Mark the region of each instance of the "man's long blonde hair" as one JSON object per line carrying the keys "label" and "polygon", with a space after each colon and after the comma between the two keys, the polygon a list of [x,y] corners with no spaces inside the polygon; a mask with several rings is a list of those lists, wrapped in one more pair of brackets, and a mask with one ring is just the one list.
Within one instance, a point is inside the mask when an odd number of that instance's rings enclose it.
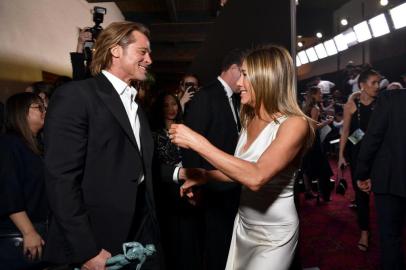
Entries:
{"label": "man's long blonde hair", "polygon": [[125,48],[130,44],[136,41],[133,37],[132,34],[133,31],[138,31],[140,32],[149,38],[150,37],[150,33],[147,27],[139,23],[133,22],[113,22],[105,29],[99,35],[95,44],[92,56],[92,61],[90,66],[90,70],[93,76],[99,74],[103,69],[107,69],[111,67],[112,61],[112,55],[110,49],[117,45],[119,45]]}

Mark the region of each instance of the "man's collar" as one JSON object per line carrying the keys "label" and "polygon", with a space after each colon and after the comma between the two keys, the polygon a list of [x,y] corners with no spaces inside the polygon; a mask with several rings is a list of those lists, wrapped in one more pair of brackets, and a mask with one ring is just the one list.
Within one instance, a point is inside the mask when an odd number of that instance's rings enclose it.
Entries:
{"label": "man's collar", "polygon": [[105,75],[107,79],[111,82],[114,88],[120,96],[124,93],[127,88],[133,92],[135,91],[135,96],[137,95],[137,91],[134,87],[130,86],[119,78],[106,70],[102,70],[103,75]]}
{"label": "man's collar", "polygon": [[223,86],[226,92],[227,96],[227,97],[231,97],[234,93],[230,86],[219,76],[217,78]]}

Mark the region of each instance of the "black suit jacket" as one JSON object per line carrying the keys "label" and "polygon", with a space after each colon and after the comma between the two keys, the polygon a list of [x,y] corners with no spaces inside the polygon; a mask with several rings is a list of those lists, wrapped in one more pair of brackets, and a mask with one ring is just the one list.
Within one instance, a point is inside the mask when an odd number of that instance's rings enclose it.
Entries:
{"label": "black suit jacket", "polygon": [[[233,155],[235,150],[238,139],[238,130],[230,105],[229,101],[224,88],[218,79],[201,89],[192,99],[185,113],[185,124],[208,139],[212,144],[223,151]],[[189,168],[195,168],[214,169],[214,167],[192,150],[184,150],[182,162],[184,167]],[[209,186],[216,188],[231,186],[229,183],[209,183]]]}
{"label": "black suit jacket", "polygon": [[379,97],[370,120],[366,134],[364,138],[358,158],[356,173],[357,179],[362,180],[371,178],[372,184],[372,191],[376,193],[389,194],[406,197],[406,89],[398,90],[387,90]]}
{"label": "black suit jacket", "polygon": [[[129,235],[135,235],[131,231],[133,222],[143,217],[134,217],[138,184],[141,174],[145,175],[146,191],[146,202],[149,215],[155,220],[151,170],[153,151],[153,141],[147,119],[140,106],[138,112],[141,128],[140,132],[141,154],[138,147],[121,99],[112,85],[104,75],[99,75],[94,78],[70,83],[57,90],[50,103],[45,122],[45,161],[47,193],[53,214],[50,225],[49,235],[45,252],[45,259],[57,263],[81,263],[95,256],[103,248],[113,254],[122,253],[122,243],[126,242]],[[152,226],[148,230],[156,230],[156,226]]]}

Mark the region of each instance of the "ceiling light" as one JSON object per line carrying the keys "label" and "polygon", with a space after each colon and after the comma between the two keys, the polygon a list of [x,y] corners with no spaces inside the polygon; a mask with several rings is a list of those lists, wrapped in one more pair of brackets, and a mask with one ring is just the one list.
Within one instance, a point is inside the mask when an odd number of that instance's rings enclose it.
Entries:
{"label": "ceiling light", "polygon": [[317,32],[316,35],[317,38],[322,38],[323,36],[321,32]]}
{"label": "ceiling light", "polygon": [[380,0],[380,4],[381,6],[385,6],[388,5],[388,0]]}
{"label": "ceiling light", "polygon": [[324,43],[321,43],[319,44],[314,47],[316,51],[318,58],[320,59],[324,58],[328,56],[325,48],[323,44]]}
{"label": "ceiling light", "polygon": [[298,39],[302,38],[302,35],[297,35],[297,38],[300,38]]}
{"label": "ceiling light", "polygon": [[341,19],[340,23],[343,27],[344,26],[348,25],[348,20],[346,18],[342,18],[344,19]]}
{"label": "ceiling light", "polygon": [[301,42],[299,42],[297,43],[298,47],[303,47],[303,43]]}
{"label": "ceiling light", "polygon": [[324,46],[328,55],[329,56],[337,54],[337,52],[338,52],[335,44],[333,40],[331,39],[329,40],[325,42],[324,41]]}
{"label": "ceiling light", "polygon": [[368,40],[372,38],[372,36],[367,23],[368,22],[364,21],[354,26],[353,28],[357,38],[358,42],[362,42]]}
{"label": "ceiling light", "polygon": [[347,49],[348,49],[347,41],[346,40],[343,34],[340,34],[334,37],[334,41],[338,51],[343,51]]}
{"label": "ceiling light", "polygon": [[302,65],[300,59],[298,55],[296,57],[296,66],[299,67]]}
{"label": "ceiling light", "polygon": [[390,10],[390,13],[393,23],[395,29],[398,29],[406,26],[406,15],[405,17],[406,11],[406,3],[404,3]]}
{"label": "ceiling light", "polygon": [[[386,34],[390,32],[388,24],[386,18],[384,14],[380,14],[380,15],[374,17],[368,21],[370,26],[371,26],[373,36],[376,37],[378,37]],[[403,16],[405,16],[404,13]]]}
{"label": "ceiling light", "polygon": [[312,62],[317,61],[318,59],[315,49],[312,47],[306,50],[306,54],[308,57],[311,63]]}
{"label": "ceiling light", "polygon": [[306,51],[300,51],[298,54],[298,55],[300,59],[300,61],[303,65],[309,63],[309,60],[305,52]]}
{"label": "ceiling light", "polygon": [[357,37],[355,33],[352,29],[351,27],[344,32],[343,33],[344,36],[347,43],[347,46],[350,47],[356,44],[357,44]]}

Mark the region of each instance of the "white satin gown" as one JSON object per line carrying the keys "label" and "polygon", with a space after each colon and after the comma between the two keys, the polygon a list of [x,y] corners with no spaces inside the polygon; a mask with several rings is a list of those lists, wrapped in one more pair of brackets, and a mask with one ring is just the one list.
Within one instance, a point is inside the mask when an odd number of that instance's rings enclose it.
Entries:
{"label": "white satin gown", "polygon": [[[292,261],[297,244],[299,223],[298,217],[294,202],[293,191],[295,174],[298,168],[291,167],[285,169],[265,185],[259,191],[254,192],[245,187],[242,188],[240,203],[238,212],[235,220],[232,239],[227,261],[226,270],[281,270],[288,269]],[[256,162],[275,138],[278,128],[287,118],[284,115],[266,126],[247,150],[243,152],[242,148],[246,144],[247,136],[246,130],[242,130],[235,152],[235,156],[251,162]]]}

